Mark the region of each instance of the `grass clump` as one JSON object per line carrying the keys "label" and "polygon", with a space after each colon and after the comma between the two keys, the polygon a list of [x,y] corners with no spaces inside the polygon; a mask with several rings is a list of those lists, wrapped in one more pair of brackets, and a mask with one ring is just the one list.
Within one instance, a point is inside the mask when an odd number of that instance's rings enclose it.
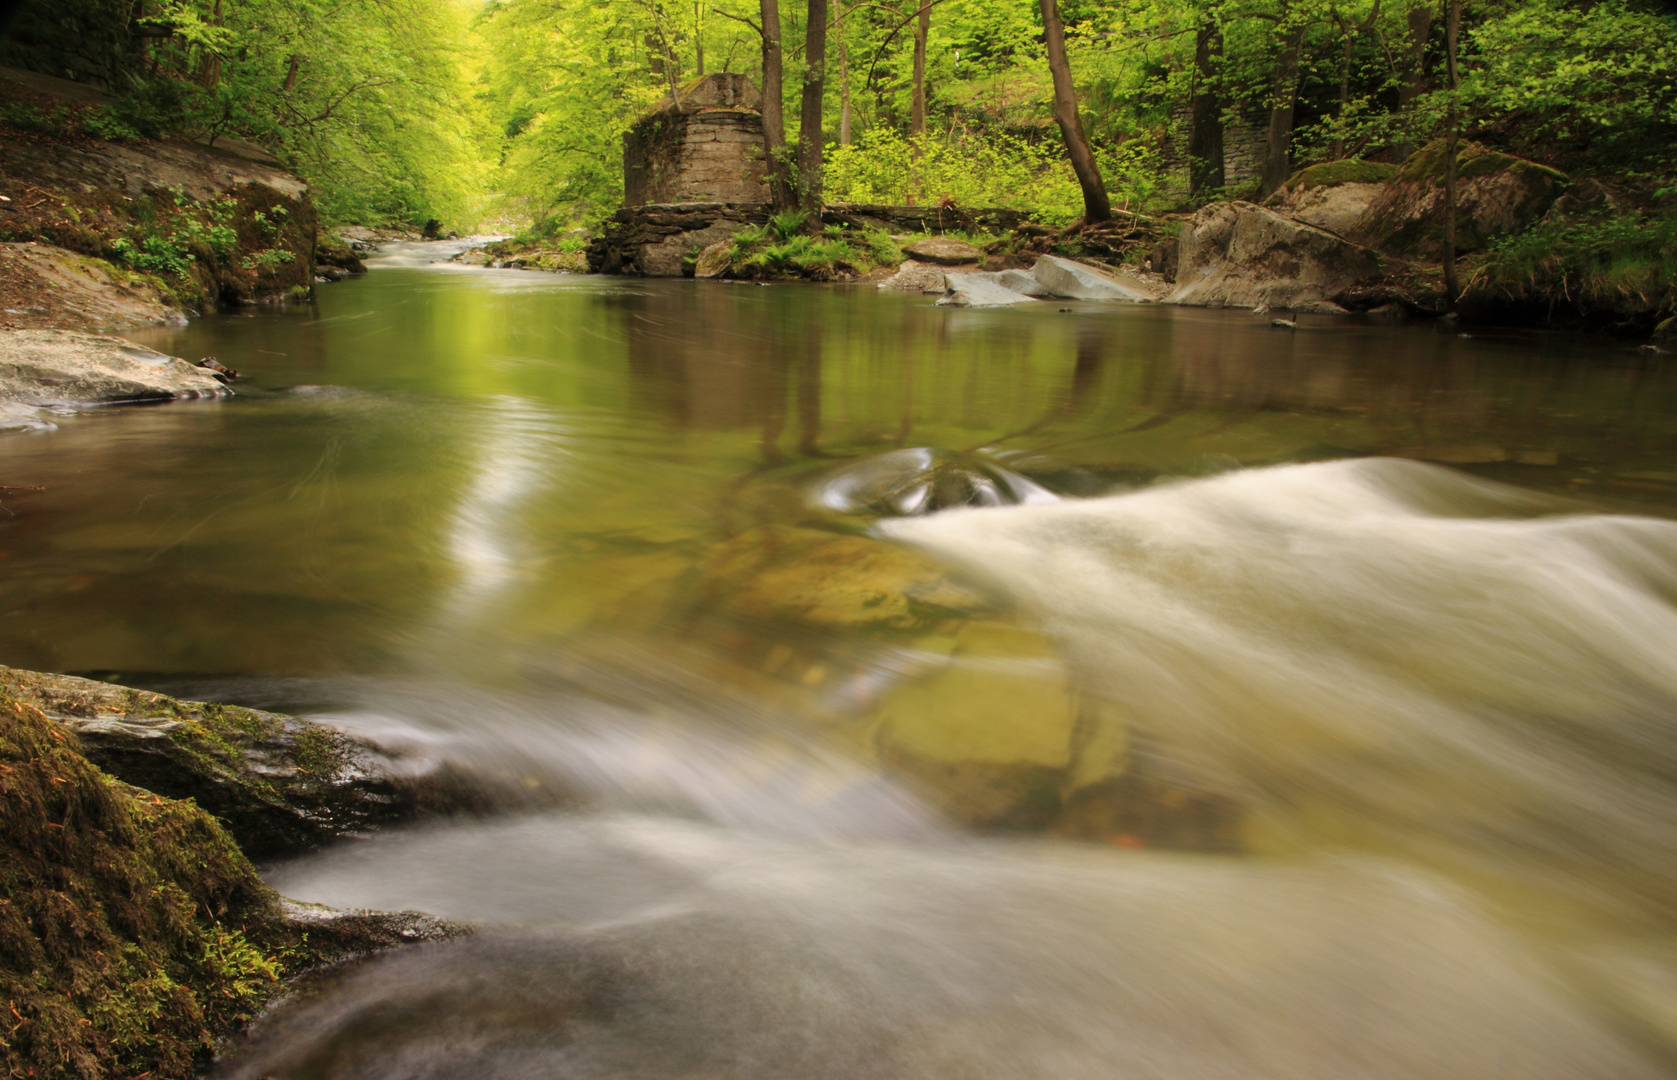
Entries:
{"label": "grass clump", "polygon": [[878,229],[856,229],[840,225],[825,226],[818,235],[803,231],[808,217],[801,211],[787,211],[773,216],[763,225],[744,228],[729,239],[724,276],[751,279],[788,279],[805,278],[821,281],[845,281],[879,266],[896,266],[904,258],[900,247],[888,233]]}
{"label": "grass clump", "polygon": [[1535,310],[1575,312],[1587,321],[1605,319],[1641,327],[1677,313],[1677,208],[1658,213],[1600,214],[1573,221],[1543,222],[1524,232],[1493,240],[1467,282],[1464,298],[1475,302]]}

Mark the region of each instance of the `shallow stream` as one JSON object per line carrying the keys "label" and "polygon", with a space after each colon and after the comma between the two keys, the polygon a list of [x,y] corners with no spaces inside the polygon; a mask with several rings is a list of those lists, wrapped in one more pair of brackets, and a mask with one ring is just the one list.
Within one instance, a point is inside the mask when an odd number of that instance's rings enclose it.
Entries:
{"label": "shallow stream", "polygon": [[442,245],[400,245],[309,307],[207,318],[136,340],[243,372],[232,400],[81,413],[51,432],[0,437],[0,482],[47,490],[0,493],[0,661],[302,713],[352,729],[491,792],[497,813],[394,830],[264,870],[286,896],[330,905],[422,910],[480,924],[476,937],[389,955],[316,983],[224,1059],[225,1077],[653,1077],[1620,1078],[1677,1074],[1677,369],[1611,342],[1304,317],[1293,332],[1242,312],[1047,303],[1006,311],[953,310],[868,288],[644,281],[432,266]]}

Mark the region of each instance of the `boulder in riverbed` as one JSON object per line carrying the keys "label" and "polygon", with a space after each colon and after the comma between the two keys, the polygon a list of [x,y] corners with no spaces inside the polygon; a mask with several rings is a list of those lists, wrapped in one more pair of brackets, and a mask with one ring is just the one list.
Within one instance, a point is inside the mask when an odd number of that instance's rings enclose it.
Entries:
{"label": "boulder in riverbed", "polygon": [[948,292],[936,302],[940,305],[960,307],[996,307],[1035,302],[1033,297],[1015,292],[998,283],[994,274],[980,273],[952,273],[946,275]]}
{"label": "boulder in riverbed", "polygon": [[1015,292],[1035,298],[1047,298],[1051,295],[1033,273],[1017,269],[1008,269],[997,273],[995,279],[998,284]]}
{"label": "boulder in riverbed", "polygon": [[919,261],[951,266],[976,263],[982,260],[983,252],[970,244],[945,237],[928,237],[902,247],[904,253]]}
{"label": "boulder in riverbed", "polygon": [[[1546,212],[1568,181],[1566,175],[1549,167],[1465,142],[1457,154],[1458,185],[1456,247],[1458,255],[1484,248],[1491,238],[1523,230]],[[1354,238],[1373,247],[1405,257],[1437,259],[1442,255],[1445,205],[1443,176],[1447,144],[1440,138],[1409,157],[1387,183],[1354,228]]]}
{"label": "boulder in riverbed", "polygon": [[102,404],[182,398],[211,398],[231,392],[208,370],[116,337],[57,330],[0,331],[0,401],[29,405]]}
{"label": "boulder in riverbed", "polygon": [[1352,236],[1369,208],[1382,194],[1385,184],[1397,170],[1394,165],[1352,161],[1334,161],[1311,166],[1297,172],[1265,202],[1266,206],[1284,213],[1298,220],[1346,237]]}
{"label": "boulder in riverbed", "polygon": [[1214,203],[1200,210],[1182,230],[1179,252],[1180,263],[1176,286],[1164,299],[1164,303],[1216,307],[1255,307],[1261,304],[1276,309],[1299,310],[1321,304],[1358,285],[1381,278],[1381,261],[1377,254],[1334,233],[1248,202]]}
{"label": "boulder in riverbed", "polygon": [[1136,282],[1124,280],[1112,271],[1052,255],[1043,255],[1030,272],[1046,294],[1060,299],[1135,302],[1152,302],[1158,297]]}

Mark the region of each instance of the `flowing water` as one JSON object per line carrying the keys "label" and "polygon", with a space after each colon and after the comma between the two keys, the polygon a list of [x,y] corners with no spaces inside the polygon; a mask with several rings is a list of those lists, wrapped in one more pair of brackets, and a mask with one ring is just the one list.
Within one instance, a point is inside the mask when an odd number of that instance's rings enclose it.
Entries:
{"label": "flowing water", "polygon": [[1677,1075],[1677,370],[1612,343],[1307,318],[1291,333],[1243,313],[1044,303],[1022,311],[958,311],[871,289],[601,279],[429,265],[445,245],[404,245],[306,308],[211,317],[137,340],[244,372],[232,400],[82,413],[0,442],[0,483],[46,488],[0,493],[0,661],[297,711],[373,737],[416,770],[448,770],[484,791],[495,812],[396,829],[263,869],[286,896],[330,905],[422,910],[478,925],[474,937],[387,955],[314,981],[223,1059],[225,1077],[664,1077],[1614,1078]]}

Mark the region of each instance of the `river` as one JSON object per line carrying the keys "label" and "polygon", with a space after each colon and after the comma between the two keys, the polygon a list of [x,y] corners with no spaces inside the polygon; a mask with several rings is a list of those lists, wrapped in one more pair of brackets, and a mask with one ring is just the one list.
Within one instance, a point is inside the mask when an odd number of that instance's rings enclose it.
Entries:
{"label": "river", "polygon": [[83,413],[0,444],[1,481],[46,489],[0,495],[0,661],[297,712],[351,729],[482,789],[495,812],[395,829],[262,869],[287,897],[338,906],[415,909],[479,925],[472,938],[396,952],[316,981],[223,1058],[224,1078],[407,1077],[1612,1078],[1677,1076],[1677,369],[1632,347],[1555,335],[1305,317],[1290,331],[1243,312],[1045,302],[1022,310],[952,310],[877,289],[558,276],[433,264],[447,245],[398,245],[309,306],[217,316],[130,337],[181,356],[214,355],[243,374],[231,400]]}

